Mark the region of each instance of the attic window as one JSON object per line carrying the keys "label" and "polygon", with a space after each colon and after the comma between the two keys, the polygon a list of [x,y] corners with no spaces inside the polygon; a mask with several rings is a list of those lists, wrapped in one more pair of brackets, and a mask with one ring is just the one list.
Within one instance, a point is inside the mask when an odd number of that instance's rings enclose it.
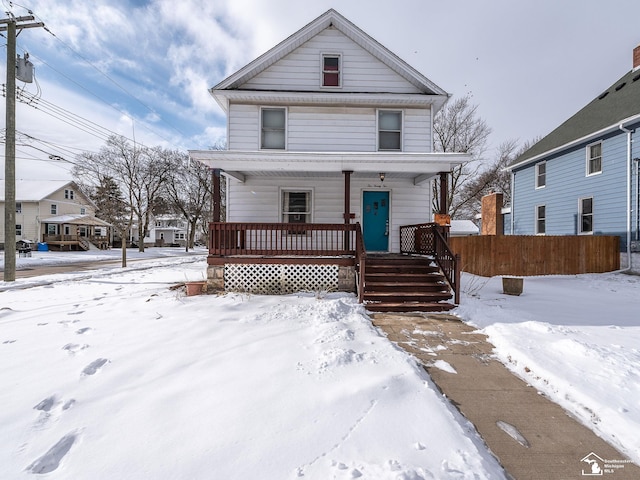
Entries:
{"label": "attic window", "polygon": [[340,55],[333,54],[329,55],[326,54],[322,56],[322,87],[341,87],[340,62]]}

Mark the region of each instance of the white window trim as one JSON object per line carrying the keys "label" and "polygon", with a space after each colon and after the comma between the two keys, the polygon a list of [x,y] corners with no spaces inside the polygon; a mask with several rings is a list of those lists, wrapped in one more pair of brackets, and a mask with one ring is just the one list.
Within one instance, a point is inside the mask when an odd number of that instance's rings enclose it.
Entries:
{"label": "white window trim", "polygon": [[[534,216],[535,218],[535,224],[534,231],[535,229],[535,234],[539,236],[543,236],[546,235],[547,218],[546,205],[547,204],[540,204],[535,206]],[[539,229],[539,219],[540,221],[539,212],[539,207],[544,207],[545,209],[545,215],[544,219],[545,225],[545,232],[539,232],[538,227]]]}
{"label": "white window trim", "polygon": [[[58,215],[58,205],[56,204],[50,204],[50,214],[53,215]],[[53,211],[55,208],[55,212]]]}
{"label": "white window trim", "polygon": [[[586,177],[596,176],[602,174],[603,168],[603,143],[600,139],[600,141],[594,142],[586,146],[585,151],[586,162],[585,165],[585,171]],[[591,161],[590,155],[590,151],[591,147],[598,144],[602,145],[601,146],[600,163],[600,170],[595,172],[589,173],[590,159]]]}
{"label": "white window trim", "polygon": [[[578,201],[578,235],[593,235],[594,231],[594,225],[595,221],[594,214],[594,197],[581,197]],[[591,225],[591,231],[582,231],[583,204],[583,200],[588,200],[586,199],[591,199],[591,204],[592,211],[590,215],[592,220]]]}
{"label": "white window trim", "polygon": [[280,223],[289,223],[284,221],[284,215],[285,213],[282,208],[283,204],[283,197],[286,192],[299,192],[310,193],[310,200],[309,223],[314,223],[314,216],[315,194],[315,188],[311,187],[302,187],[298,188],[294,187],[280,187],[279,190],[278,218]]}
{"label": "white window trim", "polygon": [[[319,85],[321,89],[326,89],[331,90],[342,89],[343,85],[343,58],[342,53],[332,52],[321,52],[320,57],[320,64],[319,68],[320,74]],[[338,86],[326,86],[323,84],[324,64],[324,57],[338,57]]]}
{"label": "white window trim", "polygon": [[[259,121],[258,144],[258,149],[266,151],[286,151],[288,144],[288,108],[280,106],[261,106],[259,113]],[[277,109],[284,110],[285,114],[285,123],[284,130],[285,136],[283,149],[277,149],[263,148],[262,143],[262,137],[263,127],[262,129],[263,110],[267,110],[269,109]]]}
{"label": "white window trim", "polygon": [[[546,165],[547,167],[547,163],[546,161],[542,161],[535,164],[535,189],[541,189],[546,187],[547,172]],[[541,165],[544,164],[545,166],[545,183],[542,185],[539,184],[539,166]]]}
{"label": "white window trim", "polygon": [[[404,134],[405,130],[404,123],[404,111],[400,109],[376,109],[376,151],[391,152],[404,151]],[[380,149],[380,141],[379,112],[383,111],[400,113],[401,120],[400,131],[400,146],[399,150],[384,149]]]}

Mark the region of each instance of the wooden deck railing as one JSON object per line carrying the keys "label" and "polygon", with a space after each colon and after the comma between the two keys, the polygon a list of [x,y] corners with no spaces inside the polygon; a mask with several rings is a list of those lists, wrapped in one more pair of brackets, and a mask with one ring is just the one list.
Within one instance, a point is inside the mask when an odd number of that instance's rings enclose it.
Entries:
{"label": "wooden deck railing", "polygon": [[358,296],[358,302],[362,304],[364,299],[365,279],[366,253],[362,231],[359,224],[355,224],[357,225],[356,233],[356,242],[355,259],[358,270],[357,292]]}
{"label": "wooden deck railing", "polygon": [[448,233],[446,229],[435,223],[426,223],[428,224],[409,225],[400,227],[400,243],[401,253],[432,256],[441,269],[455,296],[454,303],[460,304],[460,264],[459,257],[452,252],[448,244]]}
{"label": "wooden deck railing", "polygon": [[209,227],[210,235],[209,254],[216,256],[255,255],[266,256],[355,256],[356,232],[360,227],[356,224],[314,224],[268,223],[212,222]]}

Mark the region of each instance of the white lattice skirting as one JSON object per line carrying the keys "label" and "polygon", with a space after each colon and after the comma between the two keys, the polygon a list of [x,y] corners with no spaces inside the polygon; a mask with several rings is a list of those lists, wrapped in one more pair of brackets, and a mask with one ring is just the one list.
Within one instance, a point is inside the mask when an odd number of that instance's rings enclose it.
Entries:
{"label": "white lattice skirting", "polygon": [[280,294],[293,293],[301,291],[338,291],[339,275],[339,265],[298,265],[276,264],[227,264],[224,268],[224,282],[225,290],[230,291],[248,292],[259,294]]}

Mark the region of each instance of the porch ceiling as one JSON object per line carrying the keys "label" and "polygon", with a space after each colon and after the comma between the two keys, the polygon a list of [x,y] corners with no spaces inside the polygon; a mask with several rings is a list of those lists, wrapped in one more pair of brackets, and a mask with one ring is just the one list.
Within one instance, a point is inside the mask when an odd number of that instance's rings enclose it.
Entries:
{"label": "porch ceiling", "polygon": [[228,175],[242,181],[248,176],[297,177],[340,177],[344,171],[352,171],[354,178],[379,178],[379,173],[384,172],[386,178],[412,178],[415,184],[421,184],[441,172],[447,172],[470,159],[470,155],[457,153],[418,153],[396,152],[293,152],[196,150],[189,152],[191,158],[201,162],[211,168],[221,169]]}

